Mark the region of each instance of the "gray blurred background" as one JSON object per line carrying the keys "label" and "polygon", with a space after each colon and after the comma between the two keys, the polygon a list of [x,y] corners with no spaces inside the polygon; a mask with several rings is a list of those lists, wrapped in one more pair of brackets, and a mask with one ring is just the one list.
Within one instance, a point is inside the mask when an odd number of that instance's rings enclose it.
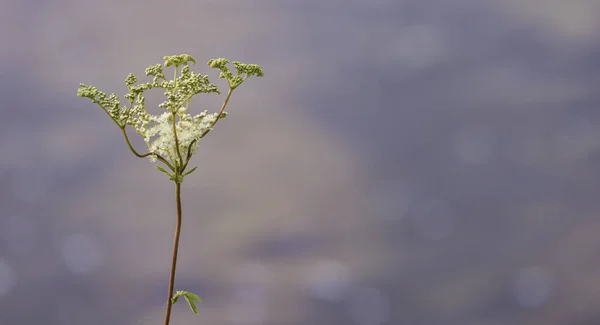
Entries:
{"label": "gray blurred background", "polygon": [[[117,128],[91,101],[75,97],[80,81],[123,96],[125,77],[130,71],[142,78],[145,67],[162,61],[163,56],[189,52],[199,61],[193,70],[208,75],[221,87],[226,87],[203,62],[219,57],[262,65],[266,77],[250,79],[234,93],[228,109],[230,116],[206,137],[192,163],[200,168],[183,183],[184,224],[176,287],[194,292],[204,299],[196,317],[183,302],[175,305],[172,324],[302,324],[409,325],[600,324],[600,110],[600,2],[593,0],[297,0],[174,0],[164,1],[144,0],[4,0],[0,5],[0,192],[0,324],[38,324],[133,325],[162,324],[174,225],[174,186],[147,161],[132,156]],[[223,96],[199,96],[190,111],[217,110]],[[131,131],[135,146],[142,152],[144,143]]]}

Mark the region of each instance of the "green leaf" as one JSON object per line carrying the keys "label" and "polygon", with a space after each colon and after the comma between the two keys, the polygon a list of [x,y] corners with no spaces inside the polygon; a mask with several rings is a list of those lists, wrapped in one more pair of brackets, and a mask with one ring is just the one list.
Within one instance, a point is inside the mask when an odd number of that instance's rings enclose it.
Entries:
{"label": "green leaf", "polygon": [[156,169],[168,175],[169,176],[170,176],[172,175],[163,168],[161,166],[155,165]]}
{"label": "green leaf", "polygon": [[195,301],[199,302],[197,303],[202,303],[202,301],[198,296],[194,294],[189,292],[185,292],[184,295],[184,297],[188,303],[190,307],[190,308],[194,314],[198,314],[197,311],[196,304],[195,306]]}
{"label": "green leaf", "polygon": [[196,302],[201,303],[202,303],[202,300],[196,295],[190,292],[184,291],[177,291],[175,295],[171,298],[171,304],[172,304],[176,303],[179,297],[180,296],[184,296],[185,300],[187,301],[190,308],[194,314],[197,314]]}
{"label": "green leaf", "polygon": [[187,172],[182,175],[185,176],[186,176],[190,174],[198,168],[196,167],[193,168]]}
{"label": "green leaf", "polygon": [[176,303],[178,299],[179,296],[183,295],[184,291],[177,291],[175,295],[171,298],[171,303],[172,305]]}

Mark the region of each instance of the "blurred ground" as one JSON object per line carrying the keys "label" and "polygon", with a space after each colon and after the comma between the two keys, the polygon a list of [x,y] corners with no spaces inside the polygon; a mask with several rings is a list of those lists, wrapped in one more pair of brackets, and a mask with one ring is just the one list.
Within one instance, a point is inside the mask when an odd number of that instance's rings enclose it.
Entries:
{"label": "blurred ground", "polygon": [[[200,168],[183,183],[184,226],[176,287],[198,293],[205,301],[196,317],[183,304],[176,306],[172,324],[411,324],[434,325],[566,324],[593,325],[600,322],[599,194],[600,102],[600,2],[588,0],[506,0],[488,4],[476,0],[322,1],[261,0],[257,1],[22,1],[5,1],[0,12],[0,98],[0,150],[0,324],[161,324],[174,222],[173,188],[163,175],[129,153],[117,129],[96,106],[75,96],[80,81],[121,95],[128,72],[138,75],[165,55],[189,52],[200,63],[192,68],[224,86],[202,62],[218,56],[262,65],[266,77],[248,80],[231,98],[228,117],[205,139],[194,162]],[[208,97],[193,110],[217,109],[222,97]]]}

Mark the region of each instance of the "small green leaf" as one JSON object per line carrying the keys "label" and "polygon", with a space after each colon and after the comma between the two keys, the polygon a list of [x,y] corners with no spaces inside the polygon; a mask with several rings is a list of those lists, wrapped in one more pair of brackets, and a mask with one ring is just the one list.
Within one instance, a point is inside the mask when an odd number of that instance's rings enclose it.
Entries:
{"label": "small green leaf", "polygon": [[169,176],[170,176],[172,175],[163,168],[161,166],[155,165],[156,169],[168,175]]}
{"label": "small green leaf", "polygon": [[171,298],[171,304],[172,304],[176,303],[179,297],[180,296],[184,296],[185,300],[187,301],[190,308],[194,314],[198,314],[195,302],[202,303],[202,300],[196,295],[190,292],[184,291],[177,291],[175,295]]}
{"label": "small green leaf", "polygon": [[193,168],[187,172],[182,175],[185,176],[186,176],[190,174],[198,168],[196,167]]}
{"label": "small green leaf", "polygon": [[188,303],[190,307],[190,308],[194,314],[198,314],[197,311],[196,304],[195,306],[195,301],[199,302],[197,303],[202,303],[202,301],[198,296],[194,294],[189,292],[185,292],[184,295],[184,297]]}
{"label": "small green leaf", "polygon": [[184,291],[177,291],[175,295],[171,298],[171,303],[172,305],[176,303],[179,297],[180,296],[184,294]]}

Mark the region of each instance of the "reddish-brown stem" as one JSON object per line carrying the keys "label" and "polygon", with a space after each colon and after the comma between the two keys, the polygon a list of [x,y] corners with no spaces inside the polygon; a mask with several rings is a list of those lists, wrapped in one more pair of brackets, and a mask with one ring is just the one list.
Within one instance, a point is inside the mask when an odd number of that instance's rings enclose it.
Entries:
{"label": "reddish-brown stem", "polygon": [[215,120],[211,125],[209,129],[208,129],[199,137],[202,138],[203,138],[220,119],[226,107],[233,90],[233,89],[230,88],[222,105],[222,106],[219,111]]}
{"label": "reddish-brown stem", "polygon": [[181,184],[176,181],[176,206],[177,214],[172,255],[171,267],[169,280],[168,295],[164,323],[164,325],[169,325],[172,306],[171,299],[173,296],[176,267],[177,261],[179,241],[181,231],[182,219],[181,194]]}

